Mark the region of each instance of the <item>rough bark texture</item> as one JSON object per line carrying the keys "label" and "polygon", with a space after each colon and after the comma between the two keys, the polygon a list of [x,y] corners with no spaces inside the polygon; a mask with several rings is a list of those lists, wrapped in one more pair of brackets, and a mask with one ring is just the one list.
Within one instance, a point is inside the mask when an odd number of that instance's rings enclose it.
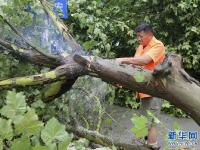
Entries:
{"label": "rough bark texture", "polygon": [[[74,62],[68,64],[62,65],[51,71],[44,73],[31,76],[22,77],[18,77],[4,80],[0,81],[0,89],[4,89],[12,87],[20,86],[35,85],[42,84],[46,84],[53,83],[53,82],[65,79],[68,79],[74,81],[79,76],[84,74],[85,72],[84,68],[83,68],[78,64]],[[70,81],[70,85],[72,84]]]}
{"label": "rough bark texture", "polygon": [[6,50],[15,56],[19,56],[37,65],[40,65],[52,68],[54,68],[62,64],[61,59],[57,56],[47,56],[32,49],[26,49],[15,44],[9,42],[2,39],[0,39],[0,45],[4,47],[5,48],[4,52]]}
{"label": "rough bark texture", "polygon": [[67,124],[67,130],[72,132],[81,137],[82,137],[86,138],[92,142],[105,146],[112,147],[113,145],[117,147],[117,149],[134,150],[150,150],[146,147],[141,145],[139,145],[139,143],[128,144],[124,143],[120,143],[119,141],[115,141],[95,131],[88,130],[80,126],[74,127],[68,126]]}
{"label": "rough bark texture", "polygon": [[142,92],[149,94],[153,96],[158,97],[165,99],[169,101],[186,112],[200,125],[200,89],[199,82],[194,79],[187,74],[183,69],[181,65],[181,56],[171,53],[166,58],[164,62],[156,68],[154,72],[140,68],[136,67],[132,67],[131,65],[121,65],[117,62],[113,60],[103,59],[96,57],[83,57],[79,55],[75,55],[75,60],[84,67],[88,70],[88,74],[92,75],[95,74],[95,76],[100,78],[104,81],[110,83],[114,85],[120,85],[124,88],[131,90],[133,89]]}

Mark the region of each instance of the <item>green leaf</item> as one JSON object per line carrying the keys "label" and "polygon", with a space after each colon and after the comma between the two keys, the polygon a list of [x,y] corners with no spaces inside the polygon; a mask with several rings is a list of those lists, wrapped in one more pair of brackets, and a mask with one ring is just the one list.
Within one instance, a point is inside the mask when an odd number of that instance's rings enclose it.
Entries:
{"label": "green leaf", "polygon": [[85,150],[89,145],[89,141],[88,140],[84,138],[79,138],[81,139],[77,140],[70,144],[70,148],[78,150]]}
{"label": "green leaf", "polygon": [[50,149],[46,146],[36,145],[35,148],[34,146],[32,150],[48,150]]}
{"label": "green leaf", "polygon": [[164,103],[162,105],[163,108],[170,108],[172,106],[168,101],[164,101]]}
{"label": "green leaf", "polygon": [[0,118],[0,137],[3,139],[11,140],[13,136],[13,130],[11,124],[12,121],[11,120],[7,120]]}
{"label": "green leaf", "polygon": [[4,140],[0,139],[0,150],[3,150],[3,141]]}
{"label": "green leaf", "polygon": [[14,91],[8,91],[8,93],[6,97],[6,104],[0,111],[0,113],[4,116],[13,120],[14,120],[17,115],[21,115],[24,114],[27,108],[24,94],[22,92],[18,93],[17,93]]}
{"label": "green leaf", "polygon": [[131,130],[135,135],[137,138],[143,137],[147,135],[148,131],[148,129],[147,125],[148,121],[146,117],[142,116],[138,116],[137,114],[133,114],[133,118],[132,116],[131,120],[134,125],[134,129],[133,127]]}
{"label": "green leaf", "polygon": [[36,108],[34,109],[41,108],[45,108],[45,104],[42,100],[38,100],[34,102],[31,104],[31,107]]}
{"label": "green leaf", "polygon": [[46,145],[48,146],[48,150],[56,150],[57,148],[57,147],[56,143],[54,143]]}
{"label": "green leaf", "polygon": [[12,142],[12,146],[11,146],[10,150],[32,150],[32,149],[29,138],[21,137],[23,138],[16,139]]}
{"label": "green leaf", "polygon": [[111,126],[112,122],[113,121],[109,118],[106,118],[105,123],[106,128],[107,127]]}
{"label": "green leaf", "polygon": [[53,143],[57,143],[62,142],[70,143],[72,139],[72,136],[65,131],[65,126],[61,124],[56,120],[58,119],[53,118],[49,120],[45,126],[46,127],[42,130],[41,135],[41,137],[45,144],[48,145]]}
{"label": "green leaf", "polygon": [[111,46],[108,42],[105,47],[105,48],[107,51],[111,50]]}
{"label": "green leaf", "polygon": [[46,89],[45,87],[44,98],[52,97],[50,96],[55,95],[61,90],[62,83],[63,85],[63,81],[57,81],[59,82],[55,82],[53,83],[48,85]]}
{"label": "green leaf", "polygon": [[38,118],[37,114],[36,114],[34,109],[30,109],[24,116],[20,116],[14,121],[16,132],[19,133],[17,134],[22,133],[28,136],[33,135],[34,135],[38,134],[41,130],[42,126],[43,128],[43,124],[42,122],[38,120]]}
{"label": "green leaf", "polygon": [[141,72],[137,72],[134,74],[134,78],[136,82],[143,82],[145,79],[145,77],[143,73]]}
{"label": "green leaf", "polygon": [[160,123],[160,121],[151,111],[147,110],[147,115],[153,118],[155,123],[158,123],[156,124]]}
{"label": "green leaf", "polygon": [[94,150],[113,150],[108,147],[100,147],[102,148],[97,148]]}
{"label": "green leaf", "polygon": [[83,43],[83,47],[87,50],[91,49],[94,45],[95,47],[96,41],[92,40],[89,41],[87,41]]}
{"label": "green leaf", "polygon": [[58,150],[66,150],[71,141],[67,141],[63,142],[60,142],[58,145]]}

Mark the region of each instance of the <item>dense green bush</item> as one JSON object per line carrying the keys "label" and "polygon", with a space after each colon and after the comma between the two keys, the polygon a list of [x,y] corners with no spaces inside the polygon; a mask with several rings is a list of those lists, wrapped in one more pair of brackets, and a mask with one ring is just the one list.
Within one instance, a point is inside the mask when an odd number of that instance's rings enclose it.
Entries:
{"label": "dense green bush", "polygon": [[36,113],[34,108],[31,108],[27,105],[25,95],[22,93],[17,93],[14,91],[9,91],[6,97],[5,105],[0,109],[1,118],[0,119],[0,135],[1,139],[0,148],[2,150],[3,148],[13,150],[18,150],[22,149],[26,150],[30,149],[31,150],[36,150],[43,149],[48,150],[52,149],[52,150],[56,149],[57,146],[59,150],[65,150],[72,140],[72,135],[68,134],[65,130],[65,126],[60,124],[55,118],[50,119],[46,124],[39,120],[38,116]]}
{"label": "dense green bush", "polygon": [[199,64],[200,60],[200,41],[199,37],[200,31],[200,22],[199,24],[200,14],[199,9],[200,1],[196,0],[179,0],[175,1],[171,0],[167,1],[149,0],[135,1],[123,0],[112,0],[108,2],[107,1],[89,0],[90,1],[82,0],[77,1],[75,0],[69,0],[70,18],[67,22],[70,26],[71,30],[74,34],[74,35],[84,47],[88,51],[93,51],[96,55],[96,53],[106,57],[133,56],[135,47],[137,46],[133,30],[136,26],[138,24],[143,21],[150,22],[154,28],[156,37],[164,42],[167,51],[174,51],[182,55],[184,67],[189,70],[194,70],[194,75],[198,75],[200,72]]}

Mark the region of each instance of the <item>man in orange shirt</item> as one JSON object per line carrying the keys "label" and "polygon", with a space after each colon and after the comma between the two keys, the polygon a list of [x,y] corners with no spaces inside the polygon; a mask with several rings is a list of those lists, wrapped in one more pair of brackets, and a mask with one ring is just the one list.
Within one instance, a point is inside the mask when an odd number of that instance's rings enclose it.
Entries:
{"label": "man in orange shirt", "polygon": [[[164,59],[165,55],[165,49],[163,43],[155,38],[153,32],[153,30],[150,24],[146,23],[141,23],[141,24],[137,26],[135,30],[139,44],[140,44],[136,51],[135,56],[133,57],[117,58],[116,60],[120,62],[121,63],[127,64],[138,65],[146,69],[150,70],[154,70],[157,64],[161,63]],[[137,93],[137,95],[140,99],[141,101],[141,105],[142,115],[146,116],[147,118],[147,112],[145,111],[150,110],[156,117],[159,113],[161,108],[161,99],[142,93]],[[147,138],[147,146],[153,149],[160,149],[157,145],[157,131],[155,122],[152,119]]]}

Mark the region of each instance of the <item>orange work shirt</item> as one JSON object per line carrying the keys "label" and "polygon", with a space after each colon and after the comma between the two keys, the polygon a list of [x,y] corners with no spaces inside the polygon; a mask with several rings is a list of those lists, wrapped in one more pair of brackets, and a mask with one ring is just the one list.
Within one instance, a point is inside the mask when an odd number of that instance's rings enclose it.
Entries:
{"label": "orange work shirt", "polygon": [[[145,68],[143,69],[154,70],[154,68],[164,60],[165,56],[165,49],[164,45],[161,41],[157,40],[154,36],[152,38],[146,47],[144,49],[142,45],[138,45],[140,46],[137,48],[134,58],[135,57],[141,56],[145,54],[151,57],[152,59],[152,60],[149,64],[142,66],[141,67]],[[148,97],[152,97],[151,96],[143,93],[137,93],[137,95],[140,99]]]}

